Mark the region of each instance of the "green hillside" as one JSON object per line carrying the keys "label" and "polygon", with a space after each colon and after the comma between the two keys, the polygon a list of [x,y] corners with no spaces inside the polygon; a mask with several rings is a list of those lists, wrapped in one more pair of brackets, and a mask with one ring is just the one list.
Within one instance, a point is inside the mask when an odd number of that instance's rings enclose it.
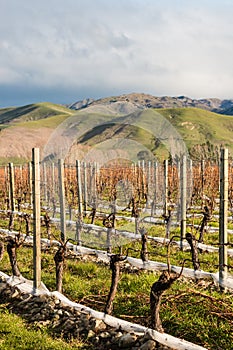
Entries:
{"label": "green hillside", "polygon": [[[66,135],[77,135],[77,143],[90,147],[116,138],[120,139],[131,140],[131,147],[134,147],[133,142],[140,144],[161,159],[168,157],[172,147],[169,142],[176,140],[184,142],[193,159],[199,159],[203,157],[217,157],[220,146],[225,146],[229,148],[230,154],[233,154],[233,116],[218,114],[209,111],[196,108],[181,108],[157,109],[153,108],[137,109],[133,113],[126,115],[115,114],[103,105],[79,110],[72,110],[63,106],[50,103],[39,103],[20,107],[0,109],[0,140],[5,147],[5,151],[1,146],[0,159],[13,157],[24,158],[31,154],[31,148],[35,147],[32,141],[32,135],[37,136],[36,146],[42,149],[53,131],[62,124]],[[24,146],[24,153],[20,152],[20,141]],[[9,154],[8,142],[13,153]],[[38,132],[41,128],[41,137],[38,137]],[[17,135],[14,140],[11,135]],[[19,142],[19,134],[21,137]]]}
{"label": "green hillside", "polygon": [[[229,148],[231,154],[233,154],[233,116],[228,116],[222,115],[196,108],[175,108],[171,109],[145,109],[139,112],[134,113],[129,116],[111,118],[110,122],[103,125],[97,126],[79,138],[79,142],[91,146],[103,142],[107,139],[120,137],[134,140],[142,144],[159,157],[159,158],[168,157],[169,154],[164,139],[174,135],[174,131],[177,132],[176,138],[179,138],[184,141],[192,157],[198,159],[203,156],[210,157],[216,157],[220,147],[225,146]],[[139,113],[139,120],[143,121],[141,127],[133,125],[134,117]],[[163,122],[164,117],[167,123]]]}
{"label": "green hillside", "polygon": [[228,147],[231,154],[233,154],[233,116],[229,115],[222,115],[196,108],[183,108],[181,109],[160,109],[159,112],[170,121],[180,134],[185,142],[190,152],[193,157],[198,156],[197,152],[213,153],[208,156],[213,156],[216,150],[223,146]]}
{"label": "green hillside", "polygon": [[0,123],[3,124],[25,122],[43,120],[52,117],[62,115],[67,115],[65,116],[71,115],[75,112],[63,106],[50,103],[40,103],[36,104],[32,104],[20,107],[0,109]]}

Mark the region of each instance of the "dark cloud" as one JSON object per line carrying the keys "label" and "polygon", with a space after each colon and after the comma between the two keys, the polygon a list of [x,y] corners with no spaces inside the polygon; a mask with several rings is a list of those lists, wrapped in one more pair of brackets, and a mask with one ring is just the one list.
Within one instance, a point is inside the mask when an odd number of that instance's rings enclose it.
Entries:
{"label": "dark cloud", "polygon": [[225,98],[232,97],[232,88],[233,68],[231,59],[233,52],[233,24],[232,20],[233,8],[232,2],[225,0],[185,1],[181,0],[177,1],[167,0],[160,2],[152,0],[110,0],[69,0],[65,2],[61,0],[40,1],[32,3],[28,0],[2,0],[0,18],[0,105],[21,104],[32,101],[50,100],[54,102],[68,103],[80,97],[97,97],[133,91],[175,95],[183,94],[195,97],[213,96]]}

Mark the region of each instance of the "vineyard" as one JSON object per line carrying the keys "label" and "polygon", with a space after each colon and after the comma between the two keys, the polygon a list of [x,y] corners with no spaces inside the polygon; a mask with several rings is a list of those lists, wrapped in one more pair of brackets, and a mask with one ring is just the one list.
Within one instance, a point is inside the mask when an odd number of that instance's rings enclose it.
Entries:
{"label": "vineyard", "polygon": [[[7,166],[0,168],[0,242],[2,263],[6,265],[5,244],[11,261],[3,272],[19,277],[33,279],[34,289],[41,288],[41,278],[46,285],[71,298],[83,299],[85,304],[109,315],[114,314],[119,302],[117,294],[125,280],[124,290],[126,295],[130,295],[130,277],[122,277],[128,275],[134,275],[150,285],[149,311],[144,311],[147,316],[146,321],[143,314],[134,316],[125,310],[125,320],[137,321],[137,316],[141,325],[162,333],[169,328],[160,316],[160,307],[164,292],[168,295],[170,290],[177,282],[191,281],[193,295],[203,297],[209,288],[220,296],[208,296],[221,304],[221,294],[231,296],[233,288],[233,164],[224,152],[219,162],[210,159],[195,163],[187,159],[159,162],[140,161],[136,164],[120,163],[112,163],[104,167],[99,167],[98,163],[85,163],[77,160],[75,164],[66,164],[60,159],[57,164],[37,161],[34,157],[32,162],[23,166],[15,166],[11,163]],[[90,267],[90,261],[98,265],[88,274],[90,282],[97,269],[102,266],[111,283],[105,282],[109,289],[103,288],[104,293],[92,298],[76,292],[76,297],[69,291],[73,288],[66,283],[66,268],[76,272],[83,264]],[[184,332],[181,337],[211,349],[230,348],[233,341],[232,328],[232,303],[229,297],[227,311],[216,311],[217,322],[224,322],[229,334],[226,341],[219,335],[215,340],[190,337]],[[20,251],[32,245],[34,253],[28,266],[20,266]],[[53,264],[48,254],[54,257],[56,273],[52,282],[43,269],[45,263]],[[185,293],[185,287],[182,292],[174,297],[178,301]],[[143,308],[139,308],[138,312],[143,313]],[[170,301],[167,296],[166,305]],[[94,277],[93,283],[97,283]]]}

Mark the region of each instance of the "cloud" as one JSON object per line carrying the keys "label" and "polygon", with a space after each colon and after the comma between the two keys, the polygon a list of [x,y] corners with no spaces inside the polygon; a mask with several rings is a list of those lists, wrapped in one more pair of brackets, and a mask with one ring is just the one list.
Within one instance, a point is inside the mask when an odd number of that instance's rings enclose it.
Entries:
{"label": "cloud", "polygon": [[20,86],[30,98],[27,90],[33,89],[40,99],[39,91],[49,91],[52,97],[54,90],[61,97],[66,90],[73,97],[72,91],[82,92],[76,99],[84,97],[82,91],[94,97],[99,96],[100,91],[106,96],[114,92],[119,93],[135,91],[152,93],[156,95],[169,94],[176,95],[183,94],[195,97],[214,96],[225,98],[232,97],[232,83],[233,71],[231,59],[233,52],[233,25],[232,20],[233,6],[230,1],[211,0],[197,1],[178,1],[167,0],[163,2],[151,0],[129,0],[125,1],[89,0],[56,0],[33,2],[26,0],[19,1],[15,0],[8,1],[2,0],[0,19],[0,84],[3,88],[3,96],[11,91]]}

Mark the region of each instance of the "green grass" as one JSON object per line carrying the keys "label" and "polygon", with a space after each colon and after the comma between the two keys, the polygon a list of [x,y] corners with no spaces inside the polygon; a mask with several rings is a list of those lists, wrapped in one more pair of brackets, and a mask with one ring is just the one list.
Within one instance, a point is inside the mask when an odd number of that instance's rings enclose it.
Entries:
{"label": "green grass", "polygon": [[41,119],[29,121],[25,121],[19,122],[14,125],[17,127],[24,127],[28,128],[37,129],[44,127],[54,129],[68,117],[67,114],[61,114],[57,115],[48,117],[45,119]]}
{"label": "green grass", "polygon": [[176,109],[164,109],[156,110],[168,119],[181,135],[187,146],[189,150],[195,145],[199,145],[206,144],[206,140],[208,140],[210,144],[217,145],[217,146],[224,145],[229,148],[231,154],[233,150],[232,144],[233,116],[228,116],[222,115],[204,110],[196,108],[178,108]]}
{"label": "green grass", "polygon": [[[85,133],[79,141],[92,146],[109,139],[116,137],[124,138],[128,140],[134,140],[148,149],[154,152],[159,156],[168,156],[169,147],[166,146],[166,136],[169,131],[175,137],[180,135],[188,148],[192,153],[195,146],[205,145],[209,150],[214,152],[214,147],[222,145],[228,146],[231,153],[233,151],[232,142],[233,120],[233,116],[228,116],[222,115],[196,108],[175,108],[171,109],[151,109],[136,113],[130,120],[129,125],[122,125],[129,117],[110,116],[106,120],[107,124],[98,126]],[[93,119],[95,114],[88,114],[84,121],[90,123]],[[155,145],[155,137],[161,138],[160,144]],[[104,116],[98,115],[98,119],[104,121]],[[77,115],[81,116],[83,112],[78,112]]]}
{"label": "green grass", "polygon": [[53,339],[48,333],[45,328],[39,329],[32,326],[28,324],[19,316],[15,314],[10,313],[6,305],[0,303],[0,316],[1,320],[0,325],[0,350],[11,350],[15,349],[26,350],[66,350],[75,349],[79,350],[83,349],[91,349],[86,344],[79,341],[68,342],[61,338],[59,339]]}
{"label": "green grass", "polygon": [[0,157],[0,166],[5,166],[9,164],[9,163],[13,163],[14,165],[15,166],[20,165],[24,165],[31,160],[25,158],[19,157],[21,158],[14,156],[16,157],[10,157],[6,158],[4,157]]}
{"label": "green grass", "polygon": [[[173,335],[206,347],[210,349],[221,349],[230,350],[233,339],[232,329],[233,305],[232,294],[221,294],[212,282],[196,282],[182,277],[172,285],[171,289],[166,292],[162,300],[161,311],[160,315],[166,332]],[[108,266],[90,261],[83,261],[78,258],[66,259],[63,283],[63,293],[72,300],[103,312],[111,282],[111,272]],[[148,326],[150,325],[150,317],[149,298],[151,285],[158,279],[159,273],[140,271],[136,273],[130,273],[122,271],[115,300],[113,315],[130,321]],[[54,253],[49,252],[42,252],[42,280],[50,290],[55,290],[55,268],[53,259]],[[32,279],[32,249],[28,247],[23,247],[18,250],[18,260],[20,269],[24,277]],[[176,248],[172,252],[172,261],[177,262],[190,255],[186,252],[179,252]],[[0,263],[0,269],[6,273],[11,274],[10,266],[7,254],[5,254],[3,259]],[[212,260],[216,263],[216,256],[207,253],[201,256],[210,264]],[[166,253],[166,248],[156,248],[159,254]],[[155,255],[154,259],[167,261],[166,259]],[[133,244],[134,248],[140,248],[139,243]]]}
{"label": "green grass", "polygon": [[45,119],[49,117],[63,114],[70,115],[74,113],[73,111],[63,106],[44,102],[45,103],[40,103],[27,105],[25,106],[6,109],[0,109],[0,117],[1,123],[8,123],[12,121],[20,121],[20,122],[24,121],[24,122],[40,120],[41,119]]}
{"label": "green grass", "polygon": [[[219,349],[230,350],[233,339],[232,327],[233,311],[233,301],[232,294],[221,294],[212,281],[194,281],[181,277],[163,296],[160,314],[164,329],[168,333],[214,350]],[[104,311],[105,306],[111,282],[111,273],[109,266],[99,263],[95,263],[87,258],[83,261],[79,257],[71,256],[65,262],[63,285],[63,293],[72,300],[81,303],[99,311]],[[113,316],[150,327],[150,314],[149,299],[151,286],[159,277],[159,272],[138,271],[134,273],[122,270],[114,305]],[[50,290],[56,290],[54,255],[56,248],[42,252],[42,280]],[[33,279],[33,253],[31,247],[22,247],[17,251],[19,268],[23,276],[29,279]],[[166,246],[154,242],[148,245],[149,259],[167,263],[167,250]],[[218,253],[203,253],[199,255],[202,270],[216,272],[218,268]],[[189,259],[184,266],[192,268],[190,251],[180,251],[177,247],[171,246],[171,265],[181,265],[184,259]],[[129,256],[140,258],[141,241],[126,241],[122,247],[124,255],[130,247]],[[165,237],[165,225],[144,225],[151,236]],[[0,270],[10,275],[12,269],[6,252],[0,264]],[[207,233],[203,236],[206,244],[216,244],[218,240],[218,233]],[[122,219],[117,222],[118,229],[127,228],[133,232],[134,224]],[[180,236],[179,228],[173,227],[170,235]],[[7,227],[8,221],[2,213],[1,227]],[[198,237],[198,232],[188,227],[187,229]],[[195,218],[194,223],[199,225],[202,218]],[[53,232],[58,239],[60,233],[53,228]],[[113,252],[119,252],[116,242],[113,248]],[[228,264],[233,266],[233,258],[228,258]],[[92,242],[99,248],[98,237],[94,243],[93,237]],[[19,223],[15,219],[15,229],[19,229]],[[44,227],[42,227],[42,236],[46,236]],[[229,234],[229,240],[233,243],[233,236]],[[102,224],[100,219],[95,223]],[[215,220],[208,224],[216,224]],[[81,238],[89,238],[83,234]],[[25,228],[22,226],[23,233]],[[87,222],[91,219],[87,218]]]}

